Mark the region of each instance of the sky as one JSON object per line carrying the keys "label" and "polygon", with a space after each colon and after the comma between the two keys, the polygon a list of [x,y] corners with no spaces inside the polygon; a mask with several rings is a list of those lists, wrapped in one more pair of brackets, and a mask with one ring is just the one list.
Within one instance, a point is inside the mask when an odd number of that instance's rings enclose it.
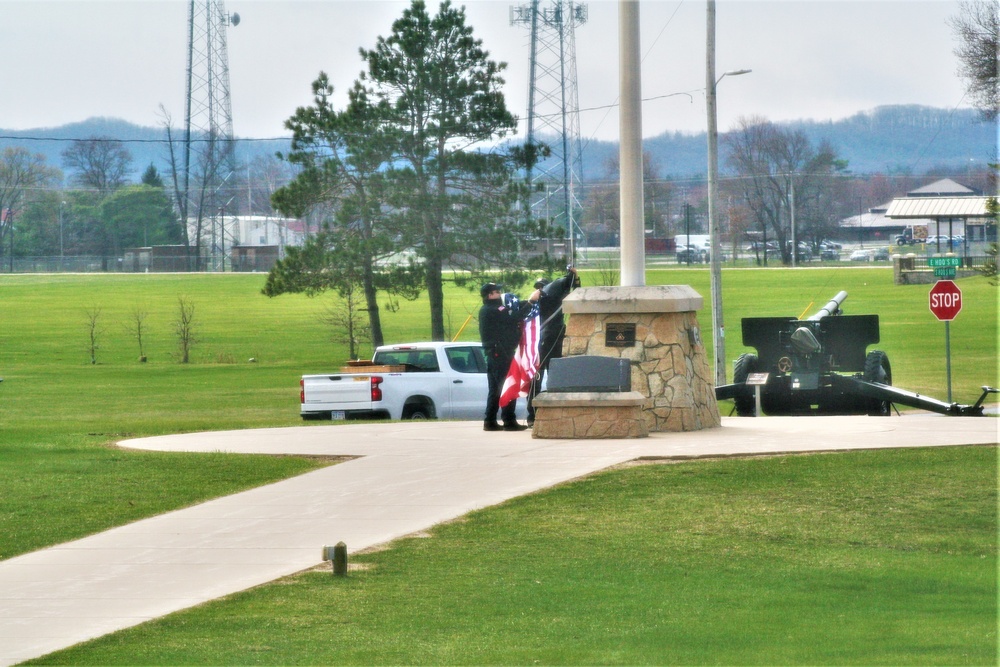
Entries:
{"label": "sky", "polygon": [[[739,117],[762,116],[773,121],[806,119],[837,120],[887,104],[917,104],[949,109],[969,107],[953,53],[956,44],[946,19],[959,13],[957,0],[717,0],[716,72],[753,69],[748,75],[724,78],[718,86],[719,131],[731,129]],[[0,0],[3,54],[0,60],[0,129],[19,130],[53,127],[94,117],[112,117],[151,127],[162,125],[161,104],[179,126],[184,114],[188,3],[180,0]],[[283,123],[298,107],[311,103],[311,82],[325,70],[338,92],[348,90],[364,67],[357,49],[373,47],[378,36],[387,36],[408,2],[381,0],[229,0],[224,7],[241,18],[227,33],[234,134],[240,137],[266,138],[288,136]],[[640,1],[642,70],[643,134],[646,138],[668,132],[698,133],[705,130],[706,1],[702,0],[644,0]],[[581,138],[618,140],[618,35],[618,1],[589,0],[587,21],[575,29]],[[509,109],[523,119],[528,102],[528,28],[510,25],[510,8],[528,1],[454,0],[466,8],[467,20],[494,60],[507,63],[505,93]]]}

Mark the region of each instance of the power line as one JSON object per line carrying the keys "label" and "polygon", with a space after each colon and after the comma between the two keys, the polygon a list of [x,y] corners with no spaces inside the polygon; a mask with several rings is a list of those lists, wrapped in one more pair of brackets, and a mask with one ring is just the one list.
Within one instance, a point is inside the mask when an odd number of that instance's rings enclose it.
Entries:
{"label": "power line", "polygon": [[[46,137],[28,136],[0,135],[0,140],[21,141],[54,142],[90,141],[96,138],[90,137],[85,139],[65,137]],[[173,143],[178,144],[182,143],[180,139],[119,139],[106,137],[95,137],[100,140],[104,139],[127,144],[164,144]],[[273,138],[233,138],[233,142],[259,142],[282,141],[291,141],[291,137],[275,137]],[[220,138],[192,138],[190,142],[195,143],[219,142]]]}

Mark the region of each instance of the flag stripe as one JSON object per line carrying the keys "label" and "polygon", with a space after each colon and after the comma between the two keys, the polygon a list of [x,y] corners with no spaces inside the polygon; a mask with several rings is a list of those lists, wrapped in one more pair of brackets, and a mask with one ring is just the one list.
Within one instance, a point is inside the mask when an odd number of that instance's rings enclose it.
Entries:
{"label": "flag stripe", "polygon": [[522,335],[504,383],[500,398],[500,406],[503,407],[520,397],[527,397],[531,381],[536,374],[539,366],[539,352],[540,318],[536,312],[522,323]]}

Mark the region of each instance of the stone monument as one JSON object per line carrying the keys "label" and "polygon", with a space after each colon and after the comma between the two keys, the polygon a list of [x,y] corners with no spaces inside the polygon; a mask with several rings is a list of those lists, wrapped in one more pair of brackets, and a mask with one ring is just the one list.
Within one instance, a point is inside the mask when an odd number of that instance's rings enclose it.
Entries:
{"label": "stone monument", "polygon": [[644,397],[642,416],[649,432],[698,430],[721,426],[721,421],[715,397],[711,366],[707,360],[696,312],[703,307],[703,299],[691,286],[681,285],[631,287],[589,287],[575,290],[562,303],[568,318],[563,355],[599,355],[628,359],[631,367],[631,389]]}

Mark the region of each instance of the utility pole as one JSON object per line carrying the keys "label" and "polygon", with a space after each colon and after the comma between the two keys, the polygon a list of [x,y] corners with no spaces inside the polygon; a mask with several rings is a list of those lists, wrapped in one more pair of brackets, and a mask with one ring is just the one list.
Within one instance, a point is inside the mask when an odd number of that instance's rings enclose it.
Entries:
{"label": "utility pole", "polygon": [[710,292],[712,315],[712,334],[714,354],[714,374],[716,386],[726,385],[724,326],[722,304],[721,273],[721,247],[718,231],[718,203],[717,199],[718,159],[718,146],[717,111],[715,53],[716,21],[715,0],[707,0],[706,89],[707,112],[708,172],[708,198],[710,257]]}
{"label": "utility pole", "polygon": [[[725,350],[721,268],[721,243],[719,238],[718,205],[718,163],[717,86],[723,77],[743,75],[751,71],[747,69],[729,71],[716,78],[715,46],[716,40],[716,13],[715,0],[707,0],[706,82],[707,119],[709,237],[711,254],[710,259],[710,285],[712,316],[712,334],[714,353],[714,374],[716,386],[726,385]],[[766,230],[764,244],[764,261],[766,265]]]}

